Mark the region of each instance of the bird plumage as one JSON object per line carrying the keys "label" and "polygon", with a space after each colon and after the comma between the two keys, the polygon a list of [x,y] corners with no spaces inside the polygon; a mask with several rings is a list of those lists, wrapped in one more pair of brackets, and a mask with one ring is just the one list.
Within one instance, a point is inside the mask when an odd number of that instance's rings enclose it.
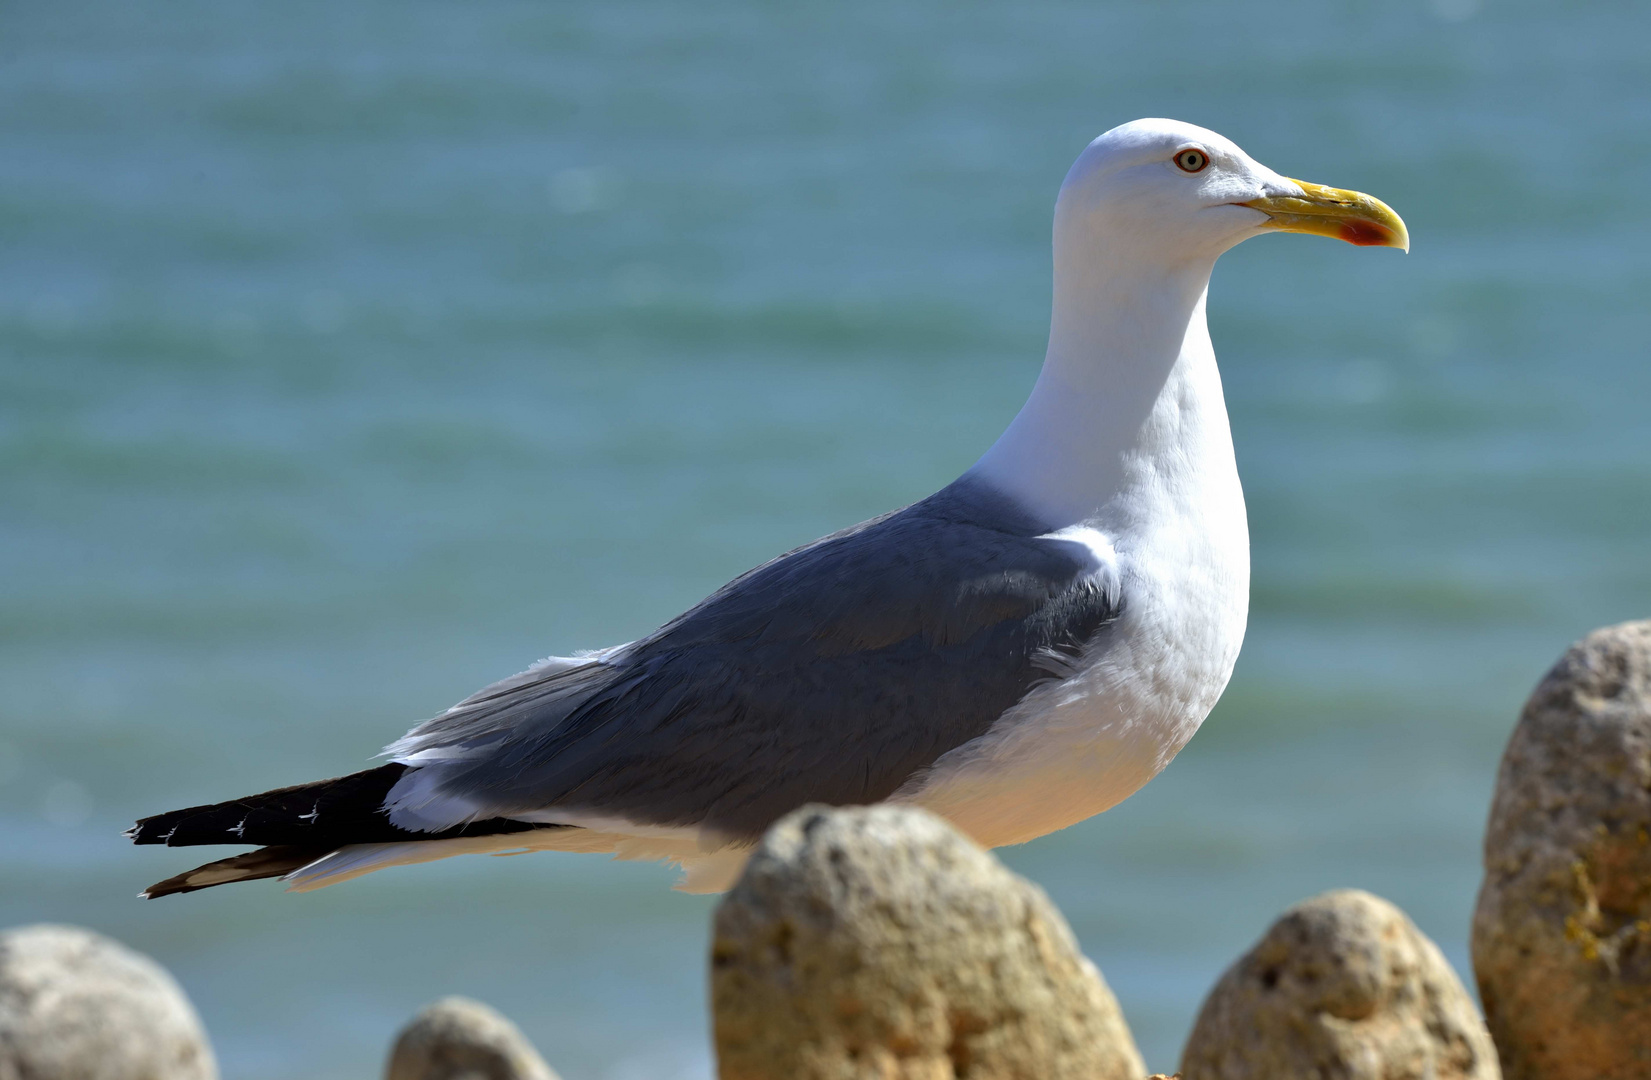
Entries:
{"label": "bird plumage", "polygon": [[920,502],[800,547],[742,575],[654,633],[623,646],[545,662],[481,691],[392,743],[389,764],[349,776],[144,819],[130,833],[137,843],[267,845],[160,882],[148,896],[276,875],[305,890],[388,866],[468,852],[579,850],[680,863],[693,890],[726,888],[764,827],[799,804],[907,801],[937,810],[986,845],[1022,842],[1108,809],[1159,772],[1192,735],[1227,684],[1244,633],[1249,575],[1247,526],[1222,393],[1203,313],[1210,271],[1221,251],[1270,227],[1324,232],[1319,215],[1364,215],[1375,223],[1350,232],[1365,238],[1399,219],[1374,199],[1357,205],[1277,176],[1215,133],[1172,121],[1137,121],[1095,139],[1070,170],[1056,207],[1054,300],[1048,354],[1031,398],[1001,439],[956,482]]}

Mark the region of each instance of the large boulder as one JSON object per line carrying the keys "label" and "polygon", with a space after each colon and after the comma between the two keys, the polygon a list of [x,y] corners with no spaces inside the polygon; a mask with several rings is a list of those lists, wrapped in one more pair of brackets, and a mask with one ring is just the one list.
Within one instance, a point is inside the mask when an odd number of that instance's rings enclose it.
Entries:
{"label": "large boulder", "polygon": [[100,935],[73,926],[33,925],[0,932],[0,1080],[216,1080],[216,1060],[196,1012],[174,980],[154,961]]}
{"label": "large boulder", "polygon": [[1472,1001],[1437,947],[1394,905],[1361,890],[1339,890],[1314,897],[1287,910],[1253,948],[1228,969],[1205,1000],[1184,1052],[1181,1070],[1186,1080],[1289,1080],[1321,1076],[1341,1080],[1493,1080],[1500,1076],[1495,1049]]}
{"label": "large boulder", "polygon": [[992,857],[927,811],[893,806],[835,809],[807,806],[774,824],[716,913],[712,949],[712,993],[715,1041],[721,1080],[1103,1080],[1141,1080],[1145,1068],[1112,994],[1093,965],[1079,953],[1069,928],[1042,891],[1007,871]]}
{"label": "large boulder", "polygon": [[1509,1080],[1626,1080],[1651,1076],[1651,620],[1599,629],[1569,649],[1531,695],[1503,756],[1485,841],[1485,876],[1473,922],[1473,960],[1486,1015]]}
{"label": "large boulder", "polygon": [[558,1080],[555,1074],[511,1021],[484,1003],[460,997],[446,997],[426,1007],[400,1032],[393,1046],[386,1071],[386,1080]]}

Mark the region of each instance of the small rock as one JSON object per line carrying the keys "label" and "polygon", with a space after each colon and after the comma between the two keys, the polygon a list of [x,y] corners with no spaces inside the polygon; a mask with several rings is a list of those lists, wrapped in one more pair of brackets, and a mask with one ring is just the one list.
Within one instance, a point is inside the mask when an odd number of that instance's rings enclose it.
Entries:
{"label": "small rock", "polygon": [[1203,1004],[1184,1052],[1181,1070],[1187,1080],[1285,1080],[1330,1076],[1339,1080],[1495,1080],[1500,1076],[1496,1051],[1470,997],[1435,945],[1396,906],[1363,891],[1339,890],[1314,897],[1287,910],[1256,945],[1222,976]]}
{"label": "small rock", "polygon": [[930,813],[887,805],[864,808],[803,807],[773,825],[716,913],[711,955],[715,1043],[721,1080],[1106,1080],[1140,1080],[1146,1071],[1114,998],[1095,968],[1079,953],[1067,924],[1046,896]]}
{"label": "small rock", "polygon": [[0,1080],[217,1080],[216,1060],[196,1012],[174,980],[156,962],[106,937],[73,926],[33,925],[0,932]]}
{"label": "small rock", "polygon": [[1625,1080],[1651,1076],[1651,620],[1598,629],[1570,649],[1531,694],[1503,757],[1485,841],[1485,876],[1473,922],[1473,960],[1486,1016],[1509,1080]]}
{"label": "small rock", "polygon": [[455,996],[444,998],[424,1008],[401,1032],[394,1043],[386,1071],[386,1080],[557,1080],[556,1075],[511,1021],[482,1002]]}

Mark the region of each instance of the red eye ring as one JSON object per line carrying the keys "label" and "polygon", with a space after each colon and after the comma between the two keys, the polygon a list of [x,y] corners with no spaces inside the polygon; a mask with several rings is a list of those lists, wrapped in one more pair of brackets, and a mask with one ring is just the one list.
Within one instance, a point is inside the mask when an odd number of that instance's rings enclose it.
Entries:
{"label": "red eye ring", "polygon": [[1190,174],[1198,173],[1205,169],[1209,163],[1208,154],[1196,148],[1187,148],[1178,152],[1173,159],[1178,168]]}

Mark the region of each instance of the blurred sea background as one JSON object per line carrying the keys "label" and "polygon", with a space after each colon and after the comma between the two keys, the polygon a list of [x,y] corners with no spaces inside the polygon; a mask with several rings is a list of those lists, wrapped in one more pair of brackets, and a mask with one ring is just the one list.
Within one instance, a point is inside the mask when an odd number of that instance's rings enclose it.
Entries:
{"label": "blurred sea background", "polygon": [[542,656],[633,639],[777,551],[924,495],[967,467],[1013,416],[1037,373],[1047,325],[1050,212],[1065,167],[1091,136],[1138,115],[1176,116],[1218,129],[1283,174],[1374,192],[1408,218],[1413,255],[1283,235],[1245,243],[1218,266],[1208,305],[1250,508],[1256,573],[1249,638],[1228,695],[1171,769],[1114,812],[1002,856],[1053,894],[1117,993],[1152,1068],[1170,1070],[1206,988],[1284,906],[1329,887],[1362,886],[1403,905],[1463,973],[1483,822],[1501,747],[1525,694],[1566,644],[1596,625],[1651,614],[1651,58],[1651,8],[1624,0],[1095,4],[757,3],[124,2],[0,8],[0,926],[50,919],[94,926],[160,958],[198,1002],[230,1079],[337,1080],[375,1075],[394,1030],[424,1002],[455,991],[489,1000],[517,1020],[568,1080],[703,1080],[710,1074],[704,964],[712,899],[671,893],[671,870],[574,856],[452,859],[297,896],[264,882],[145,904],[136,890],[216,852],[130,848],[118,834],[135,816],[358,769],[410,724]]}

